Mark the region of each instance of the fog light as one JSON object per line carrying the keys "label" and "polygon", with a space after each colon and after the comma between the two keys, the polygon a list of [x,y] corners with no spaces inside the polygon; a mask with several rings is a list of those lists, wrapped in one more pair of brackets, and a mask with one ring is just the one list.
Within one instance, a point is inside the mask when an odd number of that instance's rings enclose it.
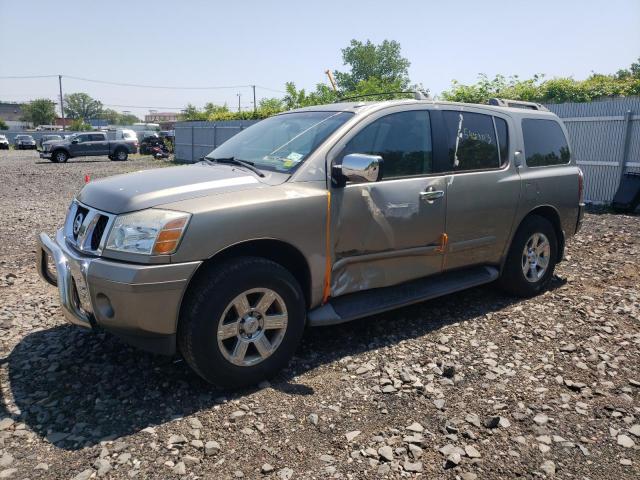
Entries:
{"label": "fog light", "polygon": [[106,295],[102,293],[98,293],[96,296],[96,309],[98,314],[103,317],[110,319],[114,317],[115,313],[112,305],[109,299]]}

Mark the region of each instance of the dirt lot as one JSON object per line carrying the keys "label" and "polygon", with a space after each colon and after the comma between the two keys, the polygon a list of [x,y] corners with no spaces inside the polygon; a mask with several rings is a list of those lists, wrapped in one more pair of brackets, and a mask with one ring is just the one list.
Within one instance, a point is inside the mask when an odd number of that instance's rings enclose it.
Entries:
{"label": "dirt lot", "polygon": [[337,327],[309,330],[290,368],[269,384],[242,392],[215,391],[194,375],[181,360],[153,356],[128,347],[108,335],[93,333],[65,324],[58,306],[56,290],[38,279],[34,266],[34,237],[40,230],[52,233],[62,222],[67,206],[88,173],[93,178],[157,166],[158,161],[140,157],[122,164],[100,159],[76,159],[62,165],[41,162],[33,152],[0,152],[0,384],[2,399],[0,415],[0,478],[262,478],[387,478],[408,477],[459,479],[537,478],[640,479],[640,217],[589,213],[582,231],[568,246],[566,261],[559,266],[550,292],[528,301],[514,300],[487,286]]}

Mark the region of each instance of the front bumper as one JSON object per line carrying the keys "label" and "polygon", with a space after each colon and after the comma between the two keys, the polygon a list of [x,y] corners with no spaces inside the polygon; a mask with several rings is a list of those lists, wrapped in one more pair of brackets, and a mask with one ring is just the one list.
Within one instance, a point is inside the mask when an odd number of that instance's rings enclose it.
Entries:
{"label": "front bumper", "polygon": [[52,157],[52,153],[47,151],[43,151],[39,153],[40,158],[46,158],[48,159]]}
{"label": "front bumper", "polygon": [[[202,262],[154,265],[143,265],[120,262],[79,254],[67,245],[61,228],[54,241],[44,233],[38,237],[37,268],[42,278],[58,288],[62,310],[67,320],[73,324],[91,328],[100,327],[117,335],[134,345],[151,352],[172,355],[175,351],[175,337],[180,305],[185,290],[191,277]],[[55,275],[49,268],[51,260],[55,268]]]}

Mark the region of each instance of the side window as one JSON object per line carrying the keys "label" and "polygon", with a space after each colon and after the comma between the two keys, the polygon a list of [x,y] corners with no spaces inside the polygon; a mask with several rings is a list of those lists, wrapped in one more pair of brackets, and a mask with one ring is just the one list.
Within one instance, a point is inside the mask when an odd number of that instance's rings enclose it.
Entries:
{"label": "side window", "polygon": [[389,114],[371,123],[350,140],[343,152],[343,156],[348,154],[355,153],[378,155],[383,158],[383,179],[429,174],[433,172],[432,157],[431,126],[430,125],[429,112],[425,110],[414,110]]}
{"label": "side window", "polygon": [[492,116],[482,114],[458,111],[444,111],[443,115],[445,127],[447,134],[449,168],[454,171],[462,171],[498,168],[500,164],[497,141]]}
{"label": "side window", "polygon": [[76,138],[78,142],[78,143],[82,143],[86,142],[90,140],[89,135],[78,135]]}
{"label": "side window", "polygon": [[508,163],[509,148],[508,127],[506,122],[503,118],[494,117],[495,124],[498,138],[498,142],[500,154],[500,161],[502,167]]}
{"label": "side window", "polygon": [[105,137],[104,134],[92,134],[90,135],[91,141],[105,141]]}
{"label": "side window", "polygon": [[531,119],[522,119],[522,126],[525,152],[527,165],[532,167],[565,164],[569,163],[570,159],[570,154],[568,144],[564,134],[559,124],[553,120]]}

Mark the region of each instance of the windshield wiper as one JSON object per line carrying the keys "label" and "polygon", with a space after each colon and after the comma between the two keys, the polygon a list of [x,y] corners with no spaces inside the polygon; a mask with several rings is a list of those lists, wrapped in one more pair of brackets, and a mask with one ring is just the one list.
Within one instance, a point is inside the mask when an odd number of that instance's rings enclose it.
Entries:
{"label": "windshield wiper", "polygon": [[265,177],[264,173],[254,166],[254,163],[249,161],[237,159],[234,157],[226,157],[218,158],[204,157],[203,160],[210,164],[216,163],[231,164],[235,165],[242,166],[254,172],[260,177]]}

